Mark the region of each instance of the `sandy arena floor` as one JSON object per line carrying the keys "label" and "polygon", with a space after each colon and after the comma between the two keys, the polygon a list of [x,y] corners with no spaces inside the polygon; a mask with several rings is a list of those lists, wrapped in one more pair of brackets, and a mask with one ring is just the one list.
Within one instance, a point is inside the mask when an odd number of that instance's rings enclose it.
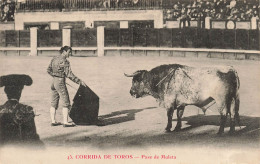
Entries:
{"label": "sandy arena floor", "polygon": [[[147,159],[143,159],[141,155],[175,155],[177,159],[162,160],[162,162],[179,163],[216,163],[235,163],[240,161],[250,163],[259,162],[260,131],[259,127],[260,123],[260,61],[234,60],[188,58],[158,57],[73,57],[69,59],[74,73],[76,75],[85,81],[88,86],[99,96],[100,100],[99,116],[104,120],[107,125],[102,127],[94,126],[78,126],[71,128],[64,128],[61,126],[51,127],[49,114],[50,102],[50,91],[51,77],[46,73],[46,69],[51,59],[50,57],[4,57],[2,56],[0,60],[0,75],[15,74],[29,74],[33,79],[33,85],[29,87],[25,86],[20,102],[32,106],[36,113],[35,121],[38,133],[45,146],[45,151],[38,153],[32,150],[27,150],[32,154],[37,153],[33,158],[27,153],[15,159],[24,159],[31,160],[37,163],[51,163],[55,159],[64,162],[82,162],[85,160],[67,160],[67,156],[71,155],[75,157],[76,153],[83,154],[106,154],[130,154],[134,155],[134,159],[129,159],[123,162],[134,162],[141,163],[148,162]],[[233,65],[237,70],[240,78],[241,86],[240,92],[241,98],[240,110],[241,122],[241,129],[236,127],[237,135],[233,136],[228,135],[229,126],[225,127],[225,133],[222,137],[216,136],[219,126],[219,115],[214,105],[203,115],[202,111],[193,106],[188,106],[184,112],[183,121],[183,130],[179,132],[165,133],[164,130],[167,122],[167,118],[165,109],[159,107],[158,103],[152,97],[148,97],[137,99],[132,98],[129,93],[132,79],[124,76],[124,73],[131,73],[137,70],[145,69],[149,70],[156,66],[163,64],[175,63],[198,67],[207,66],[214,66]],[[14,153],[15,147],[7,147],[0,151],[0,160],[2,158],[4,162],[12,160],[10,156],[10,152]],[[0,103],[2,104],[7,100],[2,87],[0,88]],[[71,102],[76,92],[72,87],[68,86]],[[58,109],[57,121],[62,121],[61,108]],[[173,128],[176,123],[176,116],[174,112],[173,124]],[[103,157],[101,161],[92,159],[92,162],[103,162]],[[122,162],[122,159],[109,162]],[[153,160],[148,163],[158,163]]]}

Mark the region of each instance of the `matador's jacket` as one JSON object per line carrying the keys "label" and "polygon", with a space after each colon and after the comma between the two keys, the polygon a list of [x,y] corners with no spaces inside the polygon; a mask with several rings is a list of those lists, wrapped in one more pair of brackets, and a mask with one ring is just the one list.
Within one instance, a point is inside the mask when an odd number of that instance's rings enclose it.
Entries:
{"label": "matador's jacket", "polygon": [[61,56],[57,56],[53,58],[48,68],[47,67],[47,72],[52,76],[54,77],[65,78],[67,77],[68,78],[74,82],[78,84],[80,84],[81,80],[73,74],[70,66],[70,62],[65,58]]}
{"label": "matador's jacket", "polygon": [[18,141],[18,142],[23,141],[21,142],[32,141],[39,141],[39,137],[36,131],[36,129],[34,119],[35,115],[32,107],[30,106],[24,105],[20,103],[16,100],[10,99],[12,100],[8,100],[5,104],[0,106],[0,140],[1,144],[6,143]]}

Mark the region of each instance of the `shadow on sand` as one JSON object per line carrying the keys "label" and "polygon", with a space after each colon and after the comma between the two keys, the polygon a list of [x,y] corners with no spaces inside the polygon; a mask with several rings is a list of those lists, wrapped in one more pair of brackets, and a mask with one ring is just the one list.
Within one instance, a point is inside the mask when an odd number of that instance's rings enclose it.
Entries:
{"label": "shadow on sand", "polygon": [[[141,111],[153,109],[157,107],[146,107],[148,108],[138,109],[132,109],[120,111],[113,112],[109,114],[105,115],[98,116],[100,117],[99,118],[105,125],[106,126],[110,125],[117,124],[121,123],[135,120],[135,117],[136,113],[143,112]],[[71,133],[68,133],[54,136],[43,139],[46,141],[60,141],[75,135],[82,133],[82,129],[81,131],[75,131]],[[82,140],[88,140],[88,137],[86,137]],[[58,145],[63,145],[63,142],[62,144],[58,143],[55,144]],[[81,126],[86,126],[87,125],[83,125]],[[80,126],[82,125],[78,125]]]}
{"label": "shadow on sand", "polygon": [[103,120],[105,124],[105,125],[109,125],[121,123],[129,121],[135,120],[135,114],[139,112],[143,112],[141,111],[146,110],[157,108],[155,107],[147,107],[149,108],[139,109],[134,109],[119,111],[113,112],[109,114],[101,116],[98,117]]}
{"label": "shadow on sand", "polygon": [[[198,115],[194,116],[186,117],[182,118],[182,121],[187,121],[187,124],[190,125],[189,127],[181,129],[183,130],[181,131],[187,131],[194,128],[207,125],[211,125],[220,126],[220,116],[218,115],[208,115],[210,116],[204,115]],[[259,136],[260,121],[260,117],[254,117],[244,116],[240,116],[240,127],[246,127],[242,129],[237,131],[237,134],[246,134],[244,133],[258,134]],[[225,127],[230,127],[230,119],[227,118],[227,121]],[[235,126],[239,126],[237,122]],[[178,121],[175,119],[173,119],[173,121]]]}
{"label": "shadow on sand", "polygon": [[[44,141],[50,143],[47,145],[55,143],[56,146],[67,146],[80,147],[84,145],[92,146],[100,148],[127,147],[143,147],[161,145],[169,146],[170,145],[182,146],[187,145],[189,146],[194,145],[211,145],[221,147],[241,146],[256,147],[260,146],[259,144],[260,132],[259,128],[260,126],[260,117],[240,116],[240,125],[243,129],[236,128],[236,135],[229,135],[226,130],[223,136],[217,136],[217,132],[219,125],[219,115],[212,115],[208,116],[202,115],[197,115],[195,116],[185,117],[181,120],[185,121],[189,126],[178,132],[166,133],[164,131],[164,127],[163,125],[161,131],[157,129],[156,132],[147,131],[141,128],[139,130],[144,132],[138,133],[132,133],[131,130],[126,127],[124,132],[120,131],[118,132],[114,129],[104,129],[104,132],[110,132],[108,133],[103,133],[101,129],[93,133],[86,134],[82,130],[60,135],[57,135],[44,139]],[[108,125],[117,124],[133,120],[135,120],[135,114],[144,110],[156,108],[151,106],[150,108],[140,109],[134,109],[114,112],[100,117],[105,120]],[[226,127],[229,127],[229,121],[227,120]],[[176,118],[172,120],[176,123]]]}

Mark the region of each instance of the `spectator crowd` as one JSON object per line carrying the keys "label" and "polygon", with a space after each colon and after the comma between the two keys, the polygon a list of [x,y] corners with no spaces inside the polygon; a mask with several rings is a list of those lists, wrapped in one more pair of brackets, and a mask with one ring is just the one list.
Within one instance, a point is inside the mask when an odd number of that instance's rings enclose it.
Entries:
{"label": "spectator crowd", "polygon": [[15,1],[13,0],[0,0],[0,4],[1,20],[2,22],[13,21],[14,21],[15,4]]}
{"label": "spectator crowd", "polygon": [[33,11],[36,10],[50,10],[55,9],[59,11],[63,11],[67,9],[90,9],[88,10],[97,9],[139,9],[143,9],[162,8],[164,12],[164,20],[178,20],[190,23],[191,20],[199,20],[203,21],[206,17],[210,17],[213,19],[222,20],[249,21],[253,17],[259,17],[259,11],[260,9],[259,0],[36,0],[0,0],[1,16],[1,21],[4,22],[10,21],[14,21],[14,17],[15,7],[19,10]]}
{"label": "spectator crowd", "polygon": [[248,21],[253,17],[258,17],[259,19],[259,12],[260,8],[258,0],[207,0],[209,1],[203,0],[195,0],[186,2],[186,3],[180,0],[178,1],[172,3],[174,4],[170,4],[168,8],[164,9],[164,19],[167,20],[174,20],[187,21],[189,24],[189,21],[194,20],[204,20],[206,16],[207,17],[211,17],[212,19],[219,20],[227,20],[244,21]]}

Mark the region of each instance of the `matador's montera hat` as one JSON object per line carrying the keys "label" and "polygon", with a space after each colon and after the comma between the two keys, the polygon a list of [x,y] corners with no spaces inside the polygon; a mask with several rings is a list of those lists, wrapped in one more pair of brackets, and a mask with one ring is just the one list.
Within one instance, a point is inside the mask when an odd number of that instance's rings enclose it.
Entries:
{"label": "matador's montera hat", "polygon": [[0,87],[9,86],[25,86],[23,85],[30,86],[33,82],[33,81],[31,77],[27,75],[21,74],[11,74],[9,75],[1,76],[0,79]]}

